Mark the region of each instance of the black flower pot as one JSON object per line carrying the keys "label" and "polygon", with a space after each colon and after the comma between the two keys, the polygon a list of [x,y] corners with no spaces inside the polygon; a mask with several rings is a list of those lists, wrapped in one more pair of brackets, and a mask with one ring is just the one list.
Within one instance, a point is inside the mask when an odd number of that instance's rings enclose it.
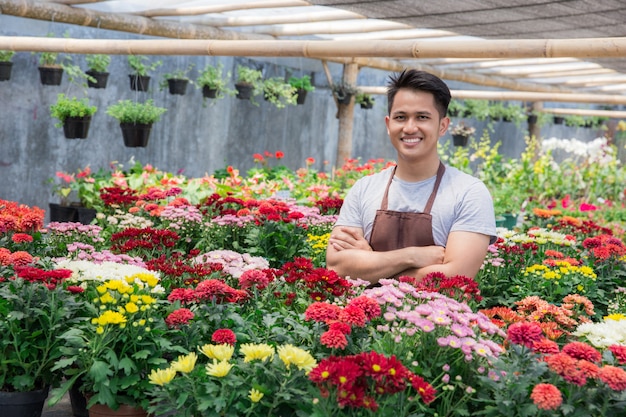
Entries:
{"label": "black flower pot", "polygon": [[78,221],[82,224],[87,225],[91,224],[92,222],[95,218],[97,213],[95,209],[88,208],[81,206],[77,207],[76,208],[78,217]]}
{"label": "black flower pot", "polygon": [[148,91],[151,77],[149,76],[144,76],[133,74],[129,75],[130,82],[130,86],[131,90],[138,91],[144,91],[142,92]]}
{"label": "black flower pot", "polygon": [[528,124],[536,124],[538,120],[538,116],[533,114],[534,115],[528,115],[527,118]]}
{"label": "black flower pot", "polygon": [[249,100],[252,96],[254,86],[247,84],[235,84],[235,87],[237,91],[237,93],[236,97],[239,99],[245,100]]}
{"label": "black flower pot", "polygon": [[63,74],[64,70],[62,67],[38,67],[40,74],[41,85],[52,85],[57,86],[61,84]]}
{"label": "black flower pot", "polygon": [[296,99],[297,105],[302,105],[305,103],[307,92],[307,90],[302,89],[298,89],[297,92],[297,101]]}
{"label": "black flower pot", "polygon": [[120,125],[122,132],[124,143],[126,147],[146,147],[148,143],[149,138],[151,131],[152,124],[141,124],[125,123],[121,123]]}
{"label": "black flower pot", "polygon": [[461,135],[453,135],[453,145],[456,146],[466,146],[468,142],[469,136]]}
{"label": "black flower pot", "polygon": [[360,103],[360,107],[363,109],[372,109],[374,105],[374,102],[372,101],[368,101],[364,103]]}
{"label": "black flower pot", "polygon": [[207,86],[203,86],[202,93],[203,93],[203,97],[213,99],[217,97],[217,92],[219,91],[215,88],[214,88]]}
{"label": "black flower pot", "polygon": [[6,62],[2,61],[4,62],[0,62],[0,81],[6,81],[10,80],[13,62]]}
{"label": "black flower pot", "polygon": [[8,392],[0,391],[0,408],[2,411],[1,415],[4,417],[22,417],[26,416],[31,417],[40,417],[42,414],[45,402],[47,398],[49,389],[47,388],[35,391],[23,392]]}
{"label": "black flower pot", "polygon": [[170,94],[175,95],[185,95],[189,81],[190,80],[184,79],[167,79]]}
{"label": "black flower pot", "polygon": [[558,125],[562,125],[564,122],[564,117],[560,116],[553,116],[553,120],[554,124]]}
{"label": "black flower pot", "polygon": [[350,103],[352,96],[352,94],[344,93],[346,94],[336,94],[337,101],[339,104],[343,104],[346,105]]}
{"label": "black flower pot", "polygon": [[49,203],[50,217],[51,222],[78,222],[78,212],[76,208],[68,205],[67,206],[54,203]]}
{"label": "black flower pot", "polygon": [[91,120],[92,116],[86,116],[82,117],[67,117],[64,122],[63,126],[64,134],[67,139],[83,139],[87,138]]}
{"label": "black flower pot", "polygon": [[94,78],[96,81],[87,80],[88,87],[93,88],[102,89],[106,88],[109,74],[108,72],[100,72],[91,70],[87,70],[86,74]]}

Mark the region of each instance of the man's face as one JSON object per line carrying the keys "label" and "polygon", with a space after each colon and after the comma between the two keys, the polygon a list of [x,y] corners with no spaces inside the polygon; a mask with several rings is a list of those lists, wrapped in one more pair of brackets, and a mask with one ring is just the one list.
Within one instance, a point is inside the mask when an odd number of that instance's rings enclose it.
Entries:
{"label": "man's face", "polygon": [[408,89],[400,89],[394,99],[390,114],[385,120],[389,137],[398,154],[399,161],[416,162],[437,156],[437,146],[438,140],[447,130],[450,120],[446,117],[441,118],[435,106],[434,96],[430,93]]}

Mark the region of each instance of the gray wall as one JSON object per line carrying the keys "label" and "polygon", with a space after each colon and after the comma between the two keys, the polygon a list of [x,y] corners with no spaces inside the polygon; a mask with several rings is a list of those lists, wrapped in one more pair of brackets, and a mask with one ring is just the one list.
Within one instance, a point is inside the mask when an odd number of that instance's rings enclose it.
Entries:
{"label": "gray wall", "polygon": [[[94,170],[108,167],[113,160],[127,165],[131,159],[171,172],[182,170],[187,176],[201,176],[232,164],[243,173],[253,166],[252,153],[282,150],[285,154],[284,165],[295,169],[303,166],[307,157],[316,158],[316,168],[323,170],[331,167],[336,155],[338,131],[336,108],[320,61],[301,58],[285,59],[281,58],[255,59],[234,57],[156,56],[152,59],[163,59],[164,65],[152,73],[150,92],[135,92],[129,88],[127,56],[113,56],[107,89],[85,88],[69,81],[66,73],[61,86],[45,86],[40,83],[37,65],[39,55],[21,51],[15,55],[11,80],[0,83],[0,198],[48,209],[48,202],[57,202],[47,181],[58,171],[72,172],[88,165]],[[316,90],[308,94],[304,105],[278,109],[259,98],[259,107],[234,97],[203,101],[201,91],[190,85],[185,96],[170,95],[168,91],[158,89],[163,74],[195,64],[192,79],[205,65],[222,62],[226,70],[235,75],[238,64],[252,65],[262,69],[265,77],[312,74]],[[144,100],[150,98],[168,110],[160,121],[154,124],[147,148],[125,148],[117,121],[105,113],[108,106],[122,99]],[[373,110],[365,110],[355,107],[353,142],[353,157],[394,159],[395,154],[388,142],[384,121],[386,110],[386,97],[378,96]],[[92,121],[88,139],[67,140],[48,112],[58,93],[86,96],[99,108]],[[65,35],[74,38],[102,38],[121,39],[138,38],[131,34],[32,20],[0,15],[0,36],[45,36],[50,33],[58,37]],[[501,153],[514,157],[524,150],[525,125],[519,128],[510,123],[499,123],[494,126],[492,141],[502,141]],[[358,85],[385,85],[389,72],[363,68],[359,73]],[[569,130],[564,134],[562,126],[545,129],[560,129],[560,134],[546,130],[541,135],[583,139],[599,136],[594,132]],[[86,70],[84,55],[70,55],[72,62]],[[329,63],[334,80],[341,78],[342,66]],[[479,88],[451,82],[450,88]],[[485,124],[478,123],[476,132],[481,132]]]}

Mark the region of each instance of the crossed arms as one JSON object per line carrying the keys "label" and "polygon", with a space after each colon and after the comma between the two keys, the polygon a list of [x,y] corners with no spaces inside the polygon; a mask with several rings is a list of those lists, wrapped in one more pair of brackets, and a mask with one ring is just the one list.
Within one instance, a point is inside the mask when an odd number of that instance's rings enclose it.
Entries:
{"label": "crossed arms", "polygon": [[374,283],[383,278],[395,278],[405,275],[421,278],[432,272],[440,272],[448,276],[462,275],[473,278],[478,272],[485,258],[489,243],[489,236],[478,233],[468,232],[450,232],[446,248],[439,246],[411,247],[382,252],[373,251],[368,242],[363,236],[363,231],[357,227],[336,226],[333,230],[330,237],[326,255],[327,267],[342,276],[349,276],[353,278],[359,278]]}

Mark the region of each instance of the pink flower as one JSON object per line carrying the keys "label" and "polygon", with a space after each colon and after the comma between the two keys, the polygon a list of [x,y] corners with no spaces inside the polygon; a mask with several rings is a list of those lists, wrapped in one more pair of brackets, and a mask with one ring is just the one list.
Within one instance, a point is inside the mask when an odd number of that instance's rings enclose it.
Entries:
{"label": "pink flower", "polygon": [[567,344],[563,347],[562,352],[576,359],[584,359],[593,362],[599,362],[602,358],[601,353],[591,346],[583,342],[572,342]]}
{"label": "pink flower", "polygon": [[194,317],[194,313],[190,310],[186,308],[179,308],[168,315],[165,321],[167,325],[171,328],[176,328],[189,323]]}
{"label": "pink flower", "polygon": [[234,346],[236,342],[236,335],[232,330],[228,329],[217,329],[213,334],[211,339],[213,343],[220,344],[228,344]]}
{"label": "pink flower", "polygon": [[623,368],[607,365],[600,369],[600,379],[608,385],[612,390],[617,391],[621,391],[626,390],[626,372]]}
{"label": "pink flower", "polygon": [[626,362],[626,346],[620,345],[611,345],[613,346],[609,346],[609,349],[613,354],[620,364],[625,364]]}
{"label": "pink flower", "polygon": [[542,410],[555,410],[561,406],[562,402],[562,397],[561,393],[557,387],[551,384],[543,383],[536,385],[533,389],[530,397],[538,408]]}
{"label": "pink flower", "polygon": [[325,346],[331,348],[336,348],[343,349],[347,346],[348,342],[346,337],[344,333],[338,330],[329,330],[323,333],[320,338],[320,342]]}
{"label": "pink flower", "polygon": [[529,348],[532,348],[534,342],[542,341],[543,337],[543,333],[539,324],[535,322],[518,322],[510,325],[508,329],[507,336],[510,341],[515,344],[523,345]]}
{"label": "pink flower", "polygon": [[323,302],[314,302],[308,306],[305,312],[305,320],[312,320],[318,322],[325,322],[338,319],[341,308],[335,305]]}

